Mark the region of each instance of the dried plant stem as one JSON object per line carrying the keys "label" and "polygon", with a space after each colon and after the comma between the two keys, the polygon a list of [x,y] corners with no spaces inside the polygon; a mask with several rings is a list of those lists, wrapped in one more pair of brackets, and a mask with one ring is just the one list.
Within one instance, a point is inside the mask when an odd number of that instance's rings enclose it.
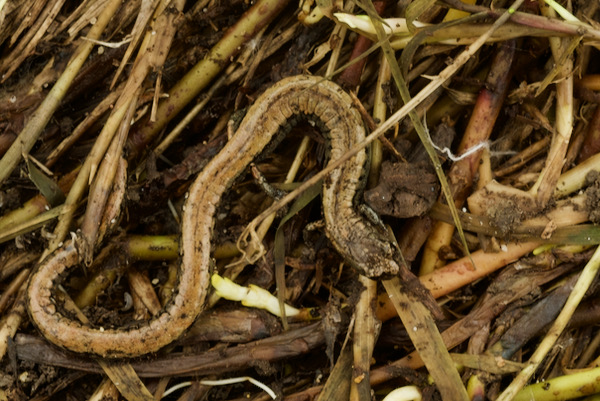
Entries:
{"label": "dried plant stem", "polygon": [[376,299],[377,289],[377,282],[361,275],[358,279],[364,288],[361,294],[355,310],[355,321],[353,335],[353,350],[354,360],[352,372],[352,378],[350,390],[350,401],[358,401],[370,399],[371,389],[369,376],[371,360],[376,338],[378,333],[376,332],[378,326],[373,308]]}
{"label": "dried plant stem", "polygon": [[98,296],[111,285],[112,285],[117,278],[119,272],[115,269],[103,269],[103,270],[93,275],[88,281],[86,285],[79,293],[74,300],[74,302],[78,308],[82,308],[94,305]]}
{"label": "dried plant stem", "polygon": [[[345,38],[348,30],[346,26],[342,24],[336,24],[333,30],[329,36],[331,41],[336,44],[331,50],[331,54],[327,66],[325,77],[331,77],[335,73],[343,46],[345,42],[343,39]],[[347,2],[344,7],[344,11],[349,12],[353,10],[355,6],[353,2]],[[335,41],[331,39],[336,38]]]}
{"label": "dried plant stem", "polygon": [[100,385],[96,389],[94,393],[87,401],[118,401],[119,397],[119,393],[113,383],[108,379],[104,379]]}
{"label": "dried plant stem", "polygon": [[[106,204],[113,191],[118,191],[120,186],[124,191],[125,184],[121,186],[117,185],[118,181],[122,182],[126,181],[126,164],[123,158],[123,150],[129,129],[130,122],[133,117],[137,103],[133,99],[120,125],[118,133],[113,138],[112,142],[105,155],[95,180],[93,184],[90,188],[87,206],[81,227],[81,234],[82,240],[80,252],[80,256],[88,265],[92,263],[96,243],[100,241],[104,237],[106,226],[99,224],[108,214],[106,208],[116,207],[119,211],[121,205]],[[140,93],[139,89],[132,98],[137,98]],[[120,177],[116,174],[120,171]]]}
{"label": "dried plant stem", "polygon": [[[31,225],[31,220],[42,213],[50,211],[50,205],[44,196],[40,194],[38,194],[26,202],[19,208],[7,213],[0,217],[0,232],[3,232],[2,236],[7,235],[7,229],[9,228],[14,232],[17,226]],[[58,186],[63,193],[67,192],[72,185],[73,182],[79,169],[76,169],[71,172],[63,176],[58,182]]]}
{"label": "dried plant stem", "polygon": [[[21,160],[23,154],[28,154],[34,144],[66,94],[74,79],[94,46],[92,42],[86,41],[82,41],[63,73],[52,88],[36,111],[33,114],[17,138],[0,161],[0,184],[4,182]],[[94,39],[99,39],[104,29],[110,20],[122,3],[120,0],[111,0],[102,12],[88,33],[88,37]]]}
{"label": "dried plant stem", "polygon": [[94,109],[91,113],[86,116],[82,122],[78,124],[71,134],[61,142],[59,146],[52,151],[48,157],[45,164],[48,167],[53,166],[60,158],[86,131],[104,115],[121,95],[124,85],[122,84],[114,90],[109,93]]}
{"label": "dried plant stem", "polygon": [[128,281],[133,294],[137,295],[147,310],[154,316],[161,312],[162,306],[154,290],[146,271],[145,272],[141,272],[134,268],[130,268],[127,273]]}
{"label": "dried plant stem", "polygon": [[[156,18],[160,15],[169,2],[162,0],[142,1],[134,26],[131,31],[131,40],[110,85],[111,89],[114,87],[119,77],[134,51],[142,38],[148,39],[147,27],[149,26],[149,19],[152,17]],[[162,27],[161,28],[172,29],[175,27]],[[181,11],[180,7],[177,8]]]}
{"label": "dried plant stem", "polygon": [[28,56],[35,52],[35,48],[40,42],[44,35],[55,21],[57,15],[65,2],[65,0],[60,0],[52,2],[45,2],[45,6],[42,12],[33,24],[19,41],[8,56],[5,57],[2,63],[0,63],[1,82],[5,82],[23,62]]}
{"label": "dried plant stem", "polygon": [[592,257],[584,268],[561,312],[538,347],[529,360],[527,365],[497,399],[499,401],[508,401],[513,400],[519,390],[523,387],[538,368],[563,331],[587,290],[595,278],[600,267],[600,247],[598,247]]}
{"label": "dried plant stem", "polygon": [[[121,127],[121,142],[123,142],[129,130],[131,120],[126,115],[132,115],[145,79],[152,68],[157,68],[163,65],[169,51],[171,42],[175,34],[175,30],[171,25],[174,17],[172,13],[166,11],[155,20],[155,27],[162,23],[163,27],[156,35],[148,34],[143,43],[123,91],[84,163],[66,199],[53,236],[43,256],[44,257],[59,247],[66,236],[78,203],[84,192],[96,177],[97,170],[113,138]],[[106,199],[102,199],[94,193],[86,213],[88,220],[97,221],[102,209],[106,203]],[[91,260],[91,256],[94,244],[88,243],[95,240],[96,235],[87,228],[86,236],[87,246],[84,252],[87,260]],[[116,159],[115,153],[121,153],[123,146],[115,147],[112,153],[112,159]],[[105,181],[110,179],[112,169],[109,165],[105,171]],[[183,7],[182,1],[174,2],[174,7]],[[104,191],[99,184],[98,191]]]}
{"label": "dried plant stem", "polygon": [[[550,18],[543,16],[536,15],[526,12],[515,11],[511,13],[511,21],[532,28],[540,28],[549,30],[558,34],[565,34],[571,36],[582,36],[588,39],[596,40],[600,39],[600,30],[596,29],[590,25],[577,21],[568,21],[561,19]],[[446,3],[458,9],[474,13],[486,13],[489,17],[496,18],[507,11],[504,9],[488,8],[484,6],[473,5],[469,5],[465,2],[457,0],[446,0]]]}
{"label": "dried plant stem", "polygon": [[[192,121],[205,107],[213,97],[217,90],[221,89],[224,83],[226,75],[223,75],[207,92],[204,96],[201,101],[196,104],[176,126],[169,134],[164,137],[160,144],[155,147],[154,152],[156,156],[162,155]],[[139,167],[140,169],[145,167],[142,163]]]}
{"label": "dried plant stem", "polygon": [[[384,85],[390,80],[391,74],[390,68],[384,55],[381,55],[380,67],[377,76],[378,77],[375,89],[375,96],[373,110],[372,114],[375,121],[385,121],[387,106],[385,102],[385,98],[386,94],[384,90]],[[380,168],[383,158],[383,148],[380,140],[375,140],[371,146],[371,159],[369,175],[367,182],[368,187],[372,187],[376,185],[380,172]]]}
{"label": "dried plant stem", "polygon": [[13,338],[16,333],[18,328],[23,320],[27,316],[25,302],[26,285],[22,284],[17,294],[16,299],[11,310],[3,316],[0,327],[0,360],[3,358],[7,350],[9,338]]}
{"label": "dried plant stem", "polygon": [[[383,284],[391,301],[399,315],[413,344],[434,380],[437,387],[444,399],[453,400],[469,400],[465,387],[462,384],[442,338],[428,309],[418,300],[413,299],[404,289],[398,278],[384,280]],[[462,385],[457,385],[457,380]]]}
{"label": "dried plant stem", "polygon": [[[327,401],[335,399],[344,400],[349,398],[351,374],[352,368],[352,353],[350,347],[344,347],[341,351],[339,356],[324,386],[314,387],[310,389],[317,389],[312,393],[319,393],[316,397],[316,401]],[[309,399],[315,398],[314,396]]]}
{"label": "dried plant stem", "polygon": [[[238,59],[238,63],[230,65],[220,77],[203,96],[201,101],[192,108],[180,121],[176,126],[161,142],[155,149],[154,153],[158,155],[162,154],[201,110],[203,110],[206,105],[218,90],[225,86],[229,85],[240,80],[240,77],[247,75],[251,67],[258,65],[259,61],[270,56],[280,49],[284,44],[290,40],[296,30],[297,26],[295,25],[279,34],[269,42],[267,46],[263,44],[258,52],[261,54],[255,54],[254,49],[246,48],[243,53]],[[266,25],[257,35],[262,35],[266,29]],[[141,164],[138,167],[139,171],[145,167]],[[251,61],[255,59],[256,63]]]}
{"label": "dried plant stem", "polygon": [[[19,236],[33,231],[43,226],[60,215],[62,207],[58,206],[44,212],[40,211],[36,204],[28,203],[23,208],[16,210],[23,213],[17,216],[14,214],[9,214],[12,217],[26,218],[24,222],[13,225],[7,224],[1,229],[0,238],[0,243],[6,242]],[[1,223],[3,223],[8,220],[2,220]],[[30,217],[29,215],[34,215]]]}
{"label": "dried plant stem", "polygon": [[[516,155],[512,157],[504,163],[504,167],[499,168],[494,171],[495,176],[500,178],[517,171],[546,149],[550,143],[551,137],[545,137],[530,145]],[[532,131],[533,127],[529,124],[525,129],[530,132]]]}
{"label": "dried plant stem", "polygon": [[[555,131],[544,169],[540,174],[536,182],[529,192],[537,198],[538,207],[543,208],[551,198],[554,191],[562,169],[573,127],[574,114],[573,95],[573,54],[568,54],[563,62],[564,52],[568,51],[569,42],[553,36],[549,41],[555,62],[560,65],[558,80],[556,84],[557,95],[556,100],[556,112]],[[541,7],[542,13],[549,17],[554,17],[555,13],[549,6]]]}
{"label": "dried plant stem", "polygon": [[[503,45],[499,48],[494,58],[486,81],[486,85],[480,92],[468,124],[458,149],[459,155],[489,139],[505,98],[511,75],[511,67],[516,45],[512,42]],[[482,150],[465,157],[453,163],[447,178],[457,208],[462,206],[472,185],[475,174],[480,165]],[[439,250],[450,243],[455,227],[443,222],[437,222],[434,227],[425,246],[420,271],[420,275],[428,274],[443,265],[444,261],[439,258]]]}
{"label": "dried plant stem", "polygon": [[[88,265],[91,264],[97,240],[103,237],[105,233],[101,231],[102,225],[97,223],[103,220],[106,205],[112,190],[117,190],[113,184],[119,167],[124,160],[122,160],[122,154],[131,120],[133,117],[137,103],[132,101],[124,118],[120,125],[118,134],[114,136],[111,144],[105,155],[95,180],[89,191],[89,197],[86,210],[81,227],[82,242],[81,247],[81,257]],[[136,98],[140,93],[138,89],[133,97]],[[114,205],[107,205],[110,207]]]}
{"label": "dried plant stem", "polygon": [[161,103],[156,111],[156,121],[149,121],[135,133],[133,141],[147,143],[172,119],[201,92],[230,61],[243,45],[265,26],[288,4],[290,0],[259,0],[242,16],[234,26],[229,29],[218,43],[214,46],[206,57],[198,63],[169,91],[169,97]]}
{"label": "dried plant stem", "polygon": [[150,393],[133,368],[129,363],[111,362],[110,363],[103,359],[97,359],[98,363],[114,385],[119,391],[123,397],[129,401],[155,401],[154,396]]}
{"label": "dried plant stem", "polygon": [[[355,320],[353,333],[353,366],[350,385],[350,401],[359,401],[371,398],[370,371],[371,360],[380,325],[375,316],[374,307],[377,295],[377,282],[361,275],[358,280],[364,287],[355,311]],[[381,64],[376,88],[373,118],[380,121],[384,121],[386,116],[386,106],[384,100],[383,82],[390,78],[390,69],[384,55],[381,55]],[[382,146],[380,140],[375,140],[372,144],[370,150],[370,163],[368,185],[372,186],[376,184],[382,159]],[[349,66],[340,77],[341,82],[354,85],[358,83],[366,58]],[[370,46],[371,41],[361,36],[355,45],[354,51],[351,58],[358,57]],[[374,5],[380,15],[383,11],[385,2],[378,2]]]}
{"label": "dried plant stem", "polygon": [[576,166],[562,174],[557,181],[556,189],[554,192],[554,197],[559,198],[566,196],[580,189],[584,186],[586,177],[589,172],[600,170],[600,152],[582,162]]}
{"label": "dried plant stem", "polygon": [[57,226],[55,228],[53,237],[49,242],[48,246],[41,259],[44,258],[60,246],[65,238],[71,224],[72,219],[82,195],[89,184],[90,176],[92,172],[92,167],[98,165],[110,143],[114,134],[120,125],[132,99],[121,100],[121,102],[118,102],[105,124],[90,153],[81,168],[76,179],[71,188],[63,205]]}

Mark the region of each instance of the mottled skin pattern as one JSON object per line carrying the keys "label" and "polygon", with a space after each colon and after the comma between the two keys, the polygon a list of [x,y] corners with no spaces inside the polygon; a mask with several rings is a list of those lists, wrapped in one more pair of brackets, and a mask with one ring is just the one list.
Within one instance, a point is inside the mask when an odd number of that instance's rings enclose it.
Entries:
{"label": "mottled skin pattern", "polygon": [[[210,162],[198,176],[190,188],[183,212],[181,246],[182,254],[178,287],[171,301],[159,315],[132,328],[122,329],[100,328],[82,324],[62,314],[54,301],[52,288],[67,270],[78,263],[79,255],[73,244],[69,242],[41,263],[31,278],[28,289],[28,307],[31,319],[50,342],[73,351],[115,358],[134,357],[157,351],[179,337],[194,321],[202,311],[209,283],[211,242],[215,211],[224,192],[257,156],[268,146],[279,140],[281,129],[292,116],[303,116],[318,123],[330,141],[330,160],[335,160],[354,144],[364,139],[365,132],[360,115],[352,105],[352,99],[337,85],[318,77],[296,76],[282,80],[264,93],[248,111],[235,134],[226,145]],[[386,238],[385,234],[355,210],[354,201],[362,190],[367,153],[364,149],[330,175],[323,185],[323,207],[328,237],[343,257],[363,274],[372,277],[396,274],[400,268],[394,260],[395,248]]]}

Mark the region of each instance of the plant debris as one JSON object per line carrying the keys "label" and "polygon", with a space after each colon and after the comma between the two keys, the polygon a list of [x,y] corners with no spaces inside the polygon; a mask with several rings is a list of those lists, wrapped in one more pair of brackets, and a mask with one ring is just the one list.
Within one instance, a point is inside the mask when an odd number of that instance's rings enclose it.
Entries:
{"label": "plant debris", "polygon": [[[131,400],[240,399],[330,400],[407,399],[442,400],[538,400],[573,399],[600,392],[597,270],[600,266],[598,215],[600,101],[600,12],[598,2],[444,0],[376,1],[202,0],[88,0],[77,2],[39,0],[0,0],[0,400],[127,399]],[[28,314],[32,296],[48,297],[50,312],[101,330],[123,330],[158,322],[179,289],[180,260],[188,245],[180,241],[187,193],[195,178],[226,144],[257,97],[284,78],[303,74],[319,76],[343,86],[369,129],[368,138],[347,153],[368,146],[370,168],[363,173],[365,192],[349,201],[402,251],[399,276],[371,280],[344,262],[326,235],[316,186],[327,180],[327,132],[309,122],[289,121],[283,141],[259,156],[247,172],[230,186],[216,208],[211,246],[212,287],[207,284],[204,310],[187,332],[159,351],[136,358],[113,359],[57,347],[43,337]],[[46,291],[28,291],[29,277],[53,254],[78,263]]]}

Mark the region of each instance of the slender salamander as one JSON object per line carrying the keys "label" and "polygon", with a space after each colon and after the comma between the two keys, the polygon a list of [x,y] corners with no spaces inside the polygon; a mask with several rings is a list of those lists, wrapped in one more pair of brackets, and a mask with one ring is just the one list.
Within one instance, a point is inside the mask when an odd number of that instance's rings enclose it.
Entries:
{"label": "slender salamander", "polygon": [[[295,76],[280,81],[262,94],[249,109],[236,132],[221,151],[209,162],[190,187],[183,211],[181,246],[182,257],[177,288],[173,298],[158,315],[132,328],[103,328],[82,324],[63,313],[55,300],[53,289],[70,268],[80,263],[75,244],[68,242],[40,264],[31,277],[28,288],[28,309],[33,322],[50,342],[72,351],[114,358],[134,357],[157,351],[177,339],[194,321],[202,311],[209,284],[211,240],[215,213],[223,194],[255,158],[281,138],[282,129],[288,122],[299,118],[314,122],[322,129],[330,144],[330,162],[340,157],[352,146],[365,138],[365,131],[360,114],[353,106],[350,96],[335,84],[319,77]],[[355,200],[362,190],[364,173],[368,160],[367,151],[363,149],[324,179],[322,200],[327,236],[341,255],[362,273],[370,277],[397,274],[399,267],[395,260],[396,248],[382,231],[358,212],[355,207]]]}

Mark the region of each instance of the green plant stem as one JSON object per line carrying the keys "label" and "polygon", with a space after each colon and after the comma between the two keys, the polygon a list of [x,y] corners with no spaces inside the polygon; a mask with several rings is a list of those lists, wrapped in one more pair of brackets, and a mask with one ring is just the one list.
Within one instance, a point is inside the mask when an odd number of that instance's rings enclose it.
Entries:
{"label": "green plant stem", "polygon": [[600,367],[572,374],[561,376],[542,382],[533,384],[522,389],[515,397],[512,401],[526,401],[530,400],[543,401],[551,401],[566,400],[580,397],[600,392]]}

